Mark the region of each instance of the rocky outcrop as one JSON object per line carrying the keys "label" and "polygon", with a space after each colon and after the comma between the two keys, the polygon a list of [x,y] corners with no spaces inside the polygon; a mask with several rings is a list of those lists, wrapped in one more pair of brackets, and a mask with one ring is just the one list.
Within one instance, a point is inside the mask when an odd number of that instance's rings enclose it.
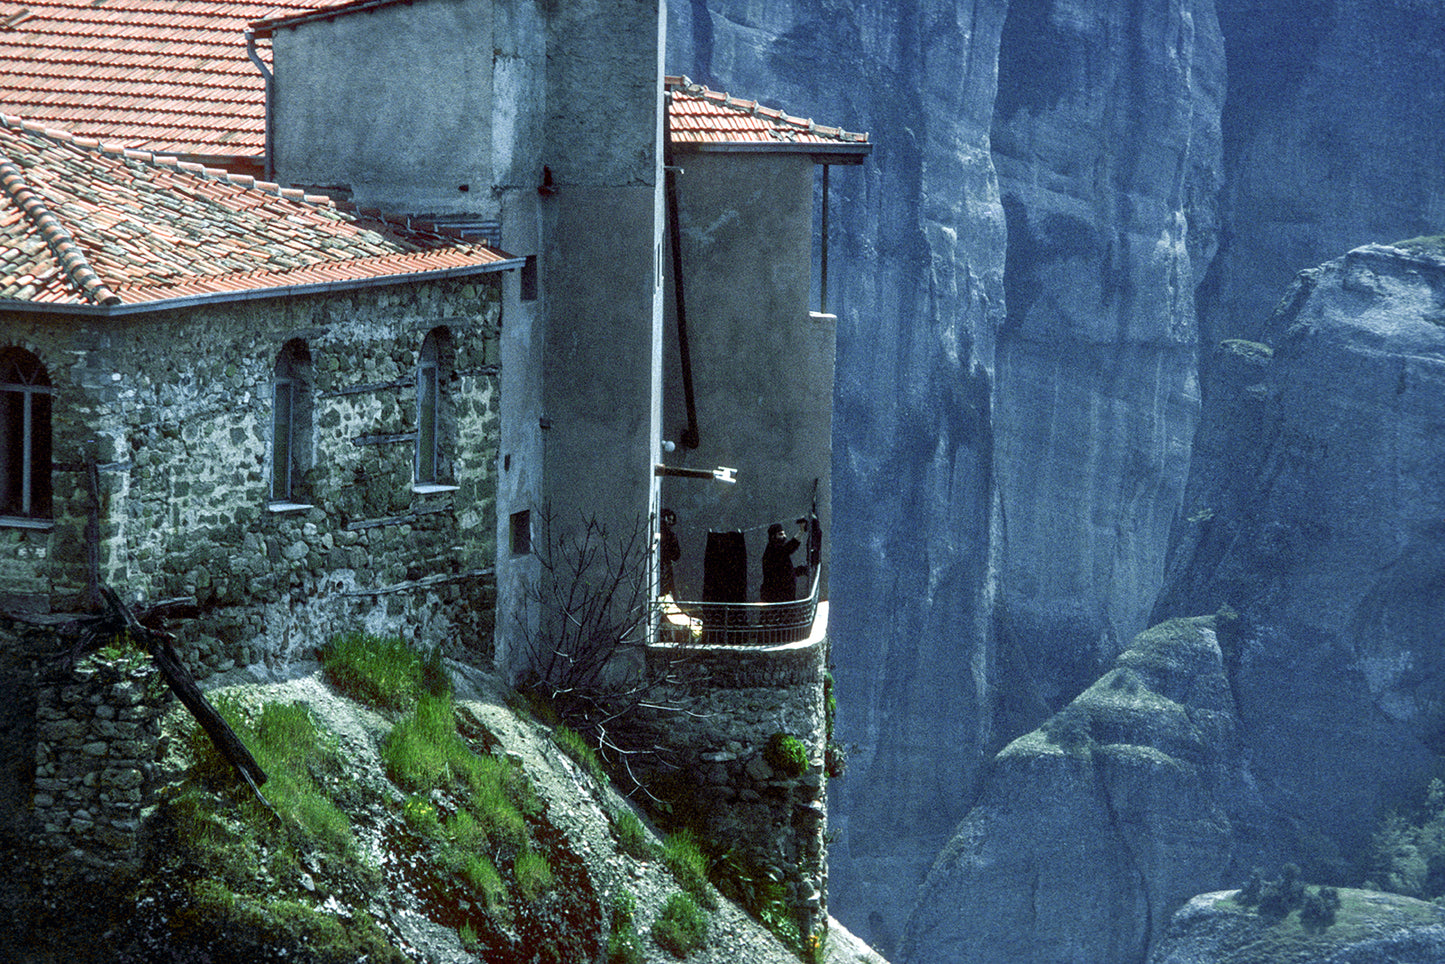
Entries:
{"label": "rocky outcrop", "polygon": [[1445,958],[1445,913],[1438,905],[1395,895],[1344,889],[1334,923],[1325,928],[1303,926],[1295,913],[1279,920],[1263,917],[1244,908],[1233,900],[1236,892],[1217,892],[1197,896],[1176,914],[1149,964],[1293,964],[1433,964]]}
{"label": "rocky outcrop", "polygon": [[1237,825],[1259,820],[1235,736],[1237,722],[1211,617],[1169,621],[1139,635],[1105,675],[1039,729],[1014,741],[997,755],[981,797],[932,868],[910,922],[901,960],[929,964],[1004,962],[1142,962],[1172,912],[1196,892],[1219,885],[1232,870]]}
{"label": "rocky outcrop", "polygon": [[1445,252],[1437,242],[1403,247],[1367,246],[1301,276],[1264,333],[1267,345],[1226,341],[1218,355],[1215,398],[1204,425],[1158,615],[1230,606],[1241,615],[1240,638],[1229,654],[1242,729],[1262,795],[1292,825],[1296,860],[1314,875],[1334,874],[1367,843],[1377,815],[1397,790],[1422,779],[1439,749],[1445,717],[1445,655],[1438,645],[1445,579],[1445,431]]}
{"label": "rocky outcrop", "polygon": [[1297,272],[1368,242],[1385,242],[1438,231],[1445,216],[1445,170],[1438,161],[1445,152],[1445,90],[1439,82],[1445,48],[1445,9],[1422,0],[1299,0],[1285,5],[1264,0],[1216,0],[1227,52],[1229,97],[1223,116],[1227,175],[1220,203],[1225,232],[1201,301],[1206,345],[1231,336],[1257,340],[1272,306]]}

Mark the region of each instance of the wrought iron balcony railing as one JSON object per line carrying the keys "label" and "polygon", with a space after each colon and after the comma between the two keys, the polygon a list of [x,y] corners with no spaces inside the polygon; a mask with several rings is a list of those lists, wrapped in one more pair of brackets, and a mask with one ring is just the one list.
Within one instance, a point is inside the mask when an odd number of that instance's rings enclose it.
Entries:
{"label": "wrought iron balcony railing", "polygon": [[768,646],[804,640],[810,636],[817,612],[819,580],[816,570],[812,575],[810,592],[806,597],[784,602],[764,603],[760,602],[734,603],[678,601],[665,596],[657,602],[657,642],[666,645],[695,645]]}

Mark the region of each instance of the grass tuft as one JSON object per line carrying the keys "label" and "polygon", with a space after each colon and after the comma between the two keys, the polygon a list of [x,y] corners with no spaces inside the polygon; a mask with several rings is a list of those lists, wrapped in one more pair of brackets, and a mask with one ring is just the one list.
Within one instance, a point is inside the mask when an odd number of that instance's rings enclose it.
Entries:
{"label": "grass tuft", "polygon": [[401,712],[409,710],[424,696],[442,696],[451,691],[438,648],[424,656],[398,637],[382,638],[359,632],[337,634],[321,651],[321,661],[327,676],[339,690],[357,700],[380,709]]}
{"label": "grass tuft", "polygon": [[692,897],[684,893],[676,893],[671,896],[652,926],[653,939],[661,947],[680,959],[703,946],[707,935],[707,917]]}
{"label": "grass tuft", "polygon": [[650,859],[654,854],[654,848],[649,833],[639,818],[631,810],[621,809],[612,816],[613,828],[619,847],[622,851],[642,860]]}
{"label": "grass tuft", "polygon": [[708,883],[709,860],[702,851],[695,837],[690,831],[682,830],[669,834],[663,844],[663,860],[680,886],[698,902],[709,909],[717,909],[717,899]]}
{"label": "grass tuft", "polygon": [[605,784],[608,778],[599,758],[594,750],[580,734],[565,725],[558,725],[552,735],[554,741],[562,751],[580,765],[596,782]]}
{"label": "grass tuft", "polygon": [[545,855],[529,850],[524,850],[517,855],[514,865],[514,869],[518,890],[522,897],[530,902],[538,899],[553,887],[555,880],[551,866]]}

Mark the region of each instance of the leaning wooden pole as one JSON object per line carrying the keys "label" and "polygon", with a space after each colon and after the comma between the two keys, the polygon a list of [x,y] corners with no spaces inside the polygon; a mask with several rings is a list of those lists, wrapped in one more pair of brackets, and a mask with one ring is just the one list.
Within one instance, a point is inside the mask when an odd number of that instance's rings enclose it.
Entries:
{"label": "leaning wooden pole", "polygon": [[103,584],[98,588],[110,613],[91,629],[91,638],[106,637],[123,632],[144,647],[172,691],[205,731],[215,747],[240,775],[270,810],[270,806],[258,788],[266,782],[267,776],[248,749],[221,715],[206,699],[193,676],[176,654],[167,634],[152,630],[142,625],[109,587]]}

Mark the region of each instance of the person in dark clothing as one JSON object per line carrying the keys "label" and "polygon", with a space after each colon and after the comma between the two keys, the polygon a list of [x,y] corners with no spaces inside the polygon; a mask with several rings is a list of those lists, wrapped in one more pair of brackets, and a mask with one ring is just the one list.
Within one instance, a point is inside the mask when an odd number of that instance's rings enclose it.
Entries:
{"label": "person in dark clothing", "polygon": [[[791,601],[796,598],[795,571],[791,556],[801,544],[799,538],[788,538],[781,523],[772,523],[768,530],[768,542],[762,556],[762,581],[758,597],[763,602],[776,602]],[[805,531],[805,525],[800,523],[800,530]]]}
{"label": "person in dark clothing", "polygon": [[661,517],[659,552],[660,560],[660,595],[675,595],[674,562],[681,558],[680,544],[673,528],[676,522],[676,516],[672,509],[662,509]]}

